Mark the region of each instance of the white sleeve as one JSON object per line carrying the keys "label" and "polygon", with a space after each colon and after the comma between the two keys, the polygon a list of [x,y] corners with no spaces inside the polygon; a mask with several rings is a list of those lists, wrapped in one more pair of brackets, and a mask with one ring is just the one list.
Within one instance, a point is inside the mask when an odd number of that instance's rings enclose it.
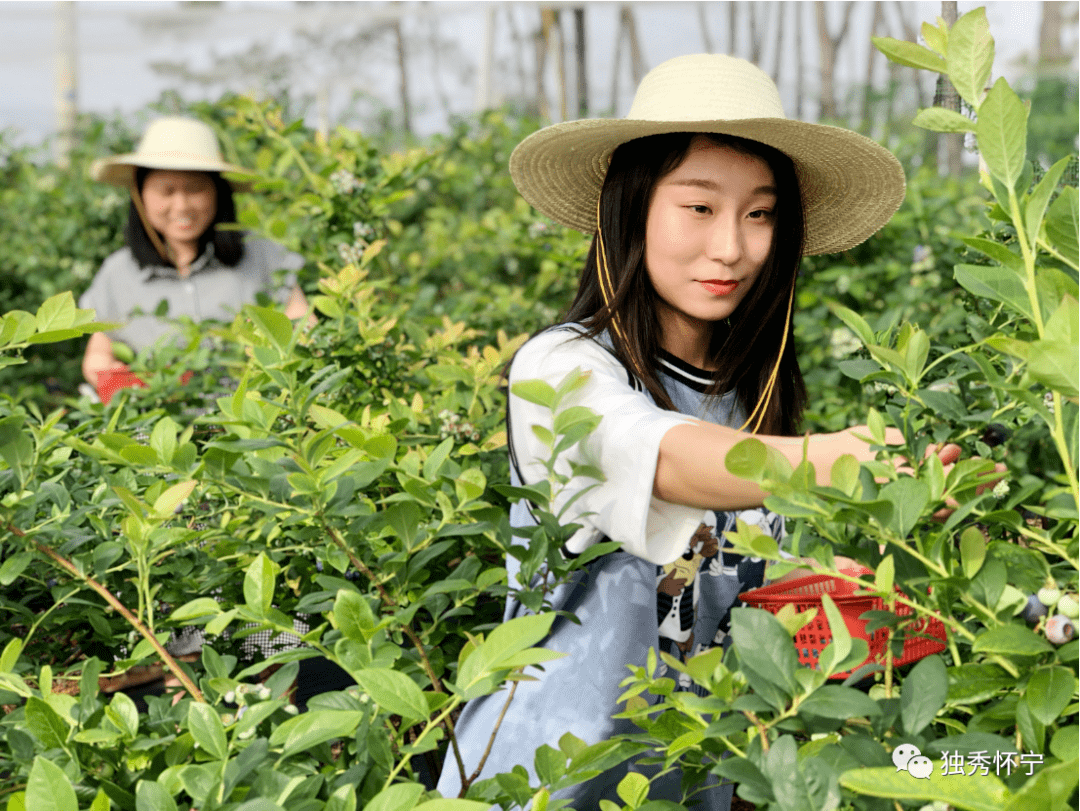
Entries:
{"label": "white sleeve", "polygon": [[[570,476],[571,462],[589,464],[602,470],[606,480],[598,484],[592,479],[576,476],[556,497],[553,512],[557,513],[573,496],[593,486],[572,504],[562,521],[583,526],[566,544],[570,552],[580,553],[606,535],[633,555],[663,566],[679,557],[708,512],[664,501],[652,495],[661,438],[671,427],[693,421],[683,415],[658,408],[645,392],[636,391],[629,383],[626,370],[610,353],[590,339],[577,337],[570,329],[554,329],[533,338],[518,351],[510,370],[511,387],[518,382],[539,378],[556,388],[575,369],[590,373],[587,383],[559,403],[559,410],[577,405],[586,406],[602,417],[598,429],[561,456],[555,470]],[[550,452],[531,429],[534,424],[552,429],[553,416],[549,410],[511,394],[509,406],[514,455],[525,484],[543,481]]]}

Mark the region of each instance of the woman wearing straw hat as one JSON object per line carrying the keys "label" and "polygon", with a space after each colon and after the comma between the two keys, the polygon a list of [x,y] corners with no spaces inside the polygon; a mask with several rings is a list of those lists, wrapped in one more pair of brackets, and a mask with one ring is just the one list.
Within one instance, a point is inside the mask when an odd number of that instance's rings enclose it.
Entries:
{"label": "woman wearing straw hat", "polygon": [[[577,369],[588,373],[587,382],[561,400],[560,408],[585,405],[603,418],[593,433],[561,457],[556,469],[570,478],[580,464],[600,467],[603,481],[577,476],[555,497],[552,513],[568,505],[563,521],[582,525],[562,551],[575,556],[605,538],[622,543],[620,551],[600,556],[548,595],[555,608],[575,614],[580,625],[559,616],[541,646],[567,654],[507,690],[468,703],[455,734],[466,776],[481,766],[482,779],[521,765],[533,775],[534,751],[544,743],[556,748],[567,731],[591,743],[637,729],[630,721],[613,719],[628,666],[644,667],[651,647],[684,659],[723,642],[730,608],[741,591],[760,584],[761,566],[722,551],[724,534],[740,519],[782,538],[783,520],[762,508],[764,492],[725,470],[725,454],[750,431],[796,464],[802,459],[805,439],[797,434],[806,394],[791,338],[796,279],[802,255],[843,251],[867,239],[887,222],[903,200],[905,181],[901,165],[886,149],[853,131],[785,119],[776,86],[765,73],[744,60],[722,55],[690,55],[663,62],[643,79],[626,120],[581,120],[549,126],[525,139],[511,155],[510,171],[522,197],[558,223],[595,235],[566,320],[526,342],[511,364],[510,385],[539,378],[555,388]],[[513,481],[531,484],[544,481],[551,451],[531,427],[552,425],[549,410],[512,393],[507,407]],[[875,455],[855,429],[807,438],[807,454],[820,472],[846,453],[867,461]],[[591,780],[555,793],[577,809],[596,809],[601,799],[617,800],[615,786],[633,764],[624,763]],[[727,809],[731,786],[697,786],[695,808]],[[654,780],[648,798],[681,801],[680,772]],[[459,794],[462,776],[455,757],[448,757],[438,786],[445,797]],[[529,504],[520,501],[510,512],[514,526],[534,526]],[[511,598],[507,619],[527,612]],[[510,557],[511,583],[518,568]]]}
{"label": "woman wearing straw hat", "polygon": [[[259,293],[272,293],[292,319],[307,313],[307,302],[295,282],[295,272],[303,266],[303,258],[266,239],[245,238],[240,230],[217,227],[236,222],[233,192],[250,190],[249,183],[224,178],[222,173],[252,175],[251,171],[224,161],[212,129],[198,120],[167,116],[150,123],[135,152],[96,161],[91,167],[92,178],[129,189],[131,204],[125,234],[127,246],[109,256],[80,300],[80,307],[95,309],[100,321],[122,323],[116,330],[91,335],[82,364],[84,377],[95,387],[102,371],[127,368],[114,356],[113,341],[119,341],[138,351],[176,333],[173,324],[152,314],[162,300],[168,303],[168,317],[187,316],[195,320],[228,320],[243,304],[254,303]],[[275,286],[274,272],[286,271],[289,281]]]}

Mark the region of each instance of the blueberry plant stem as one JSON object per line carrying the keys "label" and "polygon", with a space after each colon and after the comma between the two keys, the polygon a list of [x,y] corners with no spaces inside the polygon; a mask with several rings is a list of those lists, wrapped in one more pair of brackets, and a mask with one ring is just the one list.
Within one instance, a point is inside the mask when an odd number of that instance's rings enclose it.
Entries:
{"label": "blueberry plant stem", "polygon": [[[191,696],[200,703],[206,703],[204,696],[187,674],[144,624],[106,588],[88,575],[82,572],[69,560],[51,548],[35,540],[31,539],[36,549],[74,577],[84,582],[98,594],[150,643],[166,666],[176,677]],[[20,537],[25,537],[25,533],[15,527],[9,525],[8,530]]]}

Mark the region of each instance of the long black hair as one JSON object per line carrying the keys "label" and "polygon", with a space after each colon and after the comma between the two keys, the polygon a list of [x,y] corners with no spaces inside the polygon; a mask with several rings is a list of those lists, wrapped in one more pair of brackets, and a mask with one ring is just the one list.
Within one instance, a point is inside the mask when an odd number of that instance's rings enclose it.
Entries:
{"label": "long black hair", "polygon": [[[672,133],[645,137],[620,145],[613,155],[600,196],[600,224],[614,291],[610,307],[604,301],[598,267],[598,239],[594,236],[579,282],[578,292],[563,322],[582,324],[591,338],[607,331],[619,360],[636,374],[662,409],[675,410],[655,368],[661,349],[661,328],[658,313],[661,302],[649,278],[645,264],[646,222],[652,193],[658,182],[683,162],[697,133]],[[775,385],[758,432],[777,435],[797,435],[806,401],[806,390],[794,349],[787,312],[789,297],[793,295],[804,242],[804,217],[793,161],[779,151],[758,142],[723,135],[703,134],[713,143],[764,159],[773,173],[777,195],[772,249],[744,300],[727,320],[715,323],[707,356],[716,369],[708,393],[718,395],[733,389],[748,416],[756,406],[774,368],[786,331],[788,335]],[[612,328],[617,314],[619,329]]]}
{"label": "long black hair", "polygon": [[[212,240],[216,258],[227,266],[234,267],[241,261],[244,251],[242,231],[234,229],[217,229],[218,224],[236,224],[236,209],[231,186],[218,172],[207,172],[214,185],[216,200],[216,212],[214,220],[199,238],[196,256],[200,256]],[[141,268],[175,264],[167,257],[161,256],[146,231],[133,200],[129,205],[129,215],[125,230],[125,241]],[[153,169],[135,166],[135,177],[136,187],[141,195],[146,178]]]}

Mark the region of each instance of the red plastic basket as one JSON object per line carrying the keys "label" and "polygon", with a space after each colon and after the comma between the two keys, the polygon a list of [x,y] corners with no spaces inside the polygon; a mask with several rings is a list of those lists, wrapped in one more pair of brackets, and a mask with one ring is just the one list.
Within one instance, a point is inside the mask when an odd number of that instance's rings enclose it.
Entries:
{"label": "red plastic basket", "polygon": [[[140,378],[126,367],[99,371],[97,390],[99,398],[104,405],[108,405],[112,398],[121,388],[147,388],[147,384]],[[193,376],[193,372],[189,369],[181,375],[180,382],[186,385]]]}
{"label": "red plastic basket", "polygon": [[[865,661],[851,670],[834,674],[830,678],[845,678],[867,662],[884,663],[888,638],[887,629],[879,629],[868,635],[865,629],[867,622],[858,618],[867,611],[884,610],[884,603],[878,596],[862,593],[858,585],[830,575],[812,575],[756,589],[739,595],[747,605],[778,613],[784,605],[792,604],[797,612],[818,608],[818,615],[796,634],[794,640],[800,663],[805,666],[816,667],[820,653],[832,640],[832,633],[822,607],[821,595],[827,592],[837,606],[852,638],[860,638],[867,641],[870,653]],[[894,665],[905,665],[945,649],[945,629],[940,620],[929,618],[917,621],[905,627],[905,637],[902,655],[894,660]],[[896,603],[894,611],[898,616],[910,616],[914,611],[908,606]],[[868,568],[842,570],[846,574],[860,576],[872,573]]]}
{"label": "red plastic basket", "polygon": [[121,368],[105,369],[98,373],[97,390],[99,398],[104,405],[108,405],[115,393],[124,388],[147,388],[146,383],[126,367]]}

